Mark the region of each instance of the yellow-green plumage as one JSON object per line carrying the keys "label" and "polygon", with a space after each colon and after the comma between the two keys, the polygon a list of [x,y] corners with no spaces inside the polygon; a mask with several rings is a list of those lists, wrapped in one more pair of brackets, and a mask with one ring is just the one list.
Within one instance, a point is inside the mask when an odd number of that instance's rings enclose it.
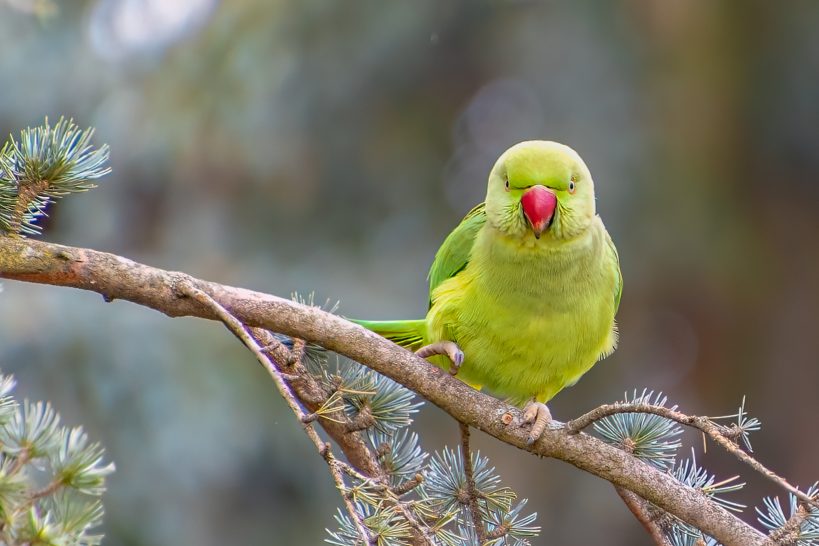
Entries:
{"label": "yellow-green plumage", "polygon": [[[475,387],[484,387],[519,404],[532,399],[544,403],[565,387],[574,384],[594,363],[614,350],[618,339],[614,317],[619,304],[622,283],[616,249],[595,210],[593,181],[584,163],[572,149],[554,142],[532,141],[516,145],[502,155],[490,174],[486,201],[473,209],[443,243],[430,270],[430,309],[425,319],[412,321],[356,321],[411,350],[443,340],[456,342],[466,357],[456,376]],[[534,227],[524,213],[520,198],[534,186],[542,186],[557,199],[550,225],[536,239]],[[446,357],[436,356],[430,360],[445,368],[450,365]]]}

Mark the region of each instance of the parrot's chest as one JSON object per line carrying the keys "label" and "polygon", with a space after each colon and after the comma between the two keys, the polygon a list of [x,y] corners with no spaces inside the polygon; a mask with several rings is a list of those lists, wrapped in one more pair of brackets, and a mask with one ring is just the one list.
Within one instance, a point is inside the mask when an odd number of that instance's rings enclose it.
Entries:
{"label": "parrot's chest", "polygon": [[614,321],[613,279],[597,249],[596,241],[592,239],[574,248],[562,248],[552,252],[523,252],[502,242],[476,249],[473,260],[463,273],[461,297],[457,304],[456,321],[450,326],[453,336],[466,355],[462,370],[464,380],[520,401],[534,397],[546,401],[564,387],[573,383],[598,360],[610,342]]}

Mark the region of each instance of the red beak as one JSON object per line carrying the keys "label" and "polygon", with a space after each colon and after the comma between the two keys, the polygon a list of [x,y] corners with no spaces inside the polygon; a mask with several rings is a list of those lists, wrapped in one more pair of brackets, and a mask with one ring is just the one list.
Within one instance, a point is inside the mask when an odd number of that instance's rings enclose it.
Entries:
{"label": "red beak", "polygon": [[524,214],[531,227],[536,238],[539,238],[542,232],[551,224],[557,203],[557,199],[554,193],[553,193],[541,185],[534,185],[521,196],[521,203]]}

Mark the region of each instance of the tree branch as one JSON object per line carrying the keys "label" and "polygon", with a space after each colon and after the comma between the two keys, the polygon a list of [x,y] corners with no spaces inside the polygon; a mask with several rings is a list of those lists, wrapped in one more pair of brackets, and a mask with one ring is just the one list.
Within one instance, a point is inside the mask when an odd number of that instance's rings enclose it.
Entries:
{"label": "tree branch", "polygon": [[809,496],[769,469],[739,447],[732,439],[733,433],[732,429],[719,425],[707,417],[687,415],[674,409],[661,406],[643,403],[618,403],[602,405],[575,419],[570,421],[566,425],[566,430],[571,434],[577,434],[592,423],[605,417],[620,413],[648,413],[660,416],[701,431],[724,449],[752,468],[760,474],[794,495],[800,500],[819,509],[819,501]]}
{"label": "tree branch", "polygon": [[181,293],[180,283],[187,282],[207,293],[244,324],[278,332],[318,344],[361,363],[411,389],[448,413],[459,422],[480,430],[503,442],[536,455],[560,459],[634,493],[716,538],[726,546],[760,546],[766,538],[763,534],[712,502],[701,492],[687,486],[616,448],[585,434],[571,434],[555,422],[533,445],[527,445],[528,427],[523,425],[520,411],[495,398],[479,392],[422,359],[379,336],[332,314],[271,295],[200,280],[185,274],[157,269],[111,254],[17,238],[0,237],[0,277],[38,283],[73,287],[100,293],[108,301],[122,299],[146,306],[173,317],[185,316],[218,319],[213,311]]}
{"label": "tree branch", "polygon": [[484,546],[487,540],[486,527],[479,507],[471,455],[469,427],[463,423],[459,423],[461,439],[461,452],[463,459],[464,472],[466,480],[465,500],[469,510],[478,540],[480,546]]}
{"label": "tree branch", "polygon": [[251,335],[245,330],[243,325],[215,300],[206,293],[187,283],[183,283],[178,286],[182,293],[198,301],[214,312],[225,325],[253,354],[266,370],[274,381],[280,393],[296,416],[303,424],[303,429],[329,467],[330,473],[361,539],[367,544],[373,542],[370,534],[354,506],[343,478],[342,463],[333,456],[329,444],[322,441],[310,422],[305,422],[305,414],[278,368],[281,364],[273,361],[271,357],[266,354]]}
{"label": "tree branch", "polygon": [[632,492],[621,487],[615,487],[615,490],[632,513],[642,525],[654,542],[656,546],[673,546],[663,532],[663,528],[658,522],[658,516],[662,516],[663,514],[644,500]]}
{"label": "tree branch", "polygon": [[799,503],[795,512],[785,523],[783,526],[771,532],[763,546],[790,546],[798,543],[801,536],[802,526],[809,518],[811,514],[810,509],[803,504]]}
{"label": "tree branch", "polygon": [[[327,464],[336,486],[340,493],[346,509],[355,525],[360,539],[366,544],[375,543],[375,539],[368,530],[364,521],[355,508],[351,495],[344,481],[343,473],[363,482],[375,482],[386,481],[384,474],[379,468],[375,475],[364,476],[333,456],[330,444],[322,441],[304,412],[292,390],[290,384],[284,379],[280,369],[282,362],[289,362],[293,365],[300,363],[304,355],[304,342],[296,342],[289,354],[283,352],[284,347],[280,344],[276,347],[282,361],[275,361],[267,354],[239,320],[232,315],[209,295],[188,283],[183,283],[178,286],[182,293],[195,299],[212,310],[226,326],[254,355],[273,379],[280,393],[303,426],[304,430]],[[412,528],[411,545],[416,546],[432,546],[432,543],[424,533],[416,518],[403,505],[396,496],[392,504],[402,513]],[[264,331],[257,328],[256,333],[267,340],[267,336],[261,335]],[[351,442],[344,438],[344,445],[349,447]],[[348,433],[358,431],[346,426]],[[381,485],[385,490],[389,490],[385,483]],[[268,343],[266,347],[271,347],[273,343]],[[329,422],[334,422],[325,420],[322,424]],[[368,455],[370,451],[364,448]]]}
{"label": "tree branch", "polygon": [[[293,353],[285,347],[269,332],[261,328],[251,328],[252,335],[266,346],[266,352],[271,352],[276,362],[291,362],[286,369],[292,373],[292,378],[288,379],[288,383],[297,397],[309,411],[316,412],[327,400],[329,395],[304,368],[300,359],[293,359]],[[369,478],[379,480],[385,477],[383,471],[375,457],[368,448],[361,433],[349,430],[343,410],[339,410],[337,414],[333,413],[325,416],[319,422],[322,427],[341,449],[348,461],[359,471]]]}

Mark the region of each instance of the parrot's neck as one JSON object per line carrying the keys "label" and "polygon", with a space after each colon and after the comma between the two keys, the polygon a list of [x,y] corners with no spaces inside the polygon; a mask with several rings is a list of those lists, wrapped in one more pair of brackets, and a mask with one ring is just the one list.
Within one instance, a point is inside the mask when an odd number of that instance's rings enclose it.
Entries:
{"label": "parrot's neck", "polygon": [[506,249],[514,253],[522,252],[540,256],[551,256],[556,259],[565,256],[566,259],[575,259],[577,253],[582,253],[590,251],[595,242],[602,242],[602,235],[605,229],[599,216],[595,216],[587,227],[574,236],[566,238],[558,237],[547,231],[537,239],[529,228],[521,233],[508,233],[493,226],[488,221],[479,237],[478,246],[483,245],[490,247],[486,249],[497,252]]}
{"label": "parrot's neck", "polygon": [[581,290],[588,284],[594,282],[588,272],[600,270],[598,263],[602,254],[605,230],[599,217],[595,217],[587,229],[577,236],[570,239],[559,239],[542,237],[538,241],[530,232],[524,236],[509,236],[487,223],[478,235],[470,260],[470,269],[474,262],[474,270],[481,273],[475,280],[477,286],[490,287],[495,297],[508,301],[519,300],[527,305],[542,305],[544,298],[551,300],[551,295]]}

